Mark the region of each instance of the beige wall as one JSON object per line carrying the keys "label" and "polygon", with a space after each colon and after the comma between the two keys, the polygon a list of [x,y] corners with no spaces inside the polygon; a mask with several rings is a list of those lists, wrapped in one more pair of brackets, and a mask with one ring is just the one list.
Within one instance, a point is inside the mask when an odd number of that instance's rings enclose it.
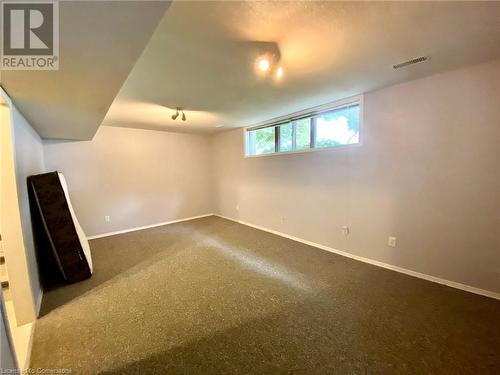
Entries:
{"label": "beige wall", "polygon": [[[242,130],[229,131],[213,137],[108,127],[101,127],[93,141],[79,142],[45,141],[44,150],[47,170],[60,170],[66,175],[76,213],[89,236],[214,212],[388,264],[496,292],[500,291],[500,167],[499,139],[500,99],[500,60],[441,74],[367,93],[364,98],[363,146],[327,151],[244,159]],[[397,248],[387,246],[387,236],[397,236]],[[341,232],[342,225],[350,226],[351,234],[345,238]],[[111,215],[111,222],[105,223],[104,215]]]}
{"label": "beige wall", "polygon": [[3,297],[3,292],[0,296],[0,343],[1,341],[0,350],[0,369],[14,369],[18,368],[16,363],[14,349],[11,334],[8,330],[9,330],[9,326],[7,314],[5,308]]}
{"label": "beige wall", "polygon": [[[500,292],[500,60],[401,84],[366,94],[364,100],[363,146],[310,153],[250,158],[243,158],[243,130],[229,131],[216,136],[212,139],[216,211],[220,214],[389,264],[496,292]],[[387,247],[388,236],[397,236],[397,248]],[[349,225],[352,233],[346,238],[341,232],[342,225]]]}
{"label": "beige wall", "polygon": [[[44,147],[46,166],[48,171],[57,170],[65,174],[68,184],[70,197],[77,216],[86,234],[90,236],[205,214],[212,212],[212,202],[210,153],[210,143],[208,137],[204,136],[134,129],[101,126],[96,135],[92,141],[46,141]],[[105,222],[105,215],[110,216],[111,222]]]}
{"label": "beige wall", "polygon": [[13,107],[12,117],[13,121],[14,137],[16,164],[16,177],[19,200],[19,206],[21,215],[22,229],[28,266],[31,287],[35,302],[39,302],[41,291],[39,280],[33,237],[27,186],[27,178],[28,176],[45,172],[42,139],[15,107]]}
{"label": "beige wall", "polygon": [[5,254],[7,271],[18,325],[32,322],[35,318],[37,305],[41,297],[41,292],[32,233],[26,178],[30,175],[44,172],[44,166],[43,149],[41,139],[15,107],[11,105],[10,112],[8,107],[2,106],[2,182],[1,212],[2,220],[2,242]]}

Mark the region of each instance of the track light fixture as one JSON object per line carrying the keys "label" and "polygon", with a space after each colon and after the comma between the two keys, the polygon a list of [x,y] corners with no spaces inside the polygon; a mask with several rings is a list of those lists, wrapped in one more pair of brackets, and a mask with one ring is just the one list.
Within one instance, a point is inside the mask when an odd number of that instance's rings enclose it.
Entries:
{"label": "track light fixture", "polygon": [[284,75],[284,71],[283,67],[279,65],[280,55],[274,54],[267,54],[259,57],[256,61],[256,70],[257,74],[261,76],[265,76],[272,75],[276,81],[280,81]]}
{"label": "track light fixture", "polygon": [[283,74],[283,68],[280,66],[276,69],[275,78],[279,80],[280,79],[282,78]]}
{"label": "track light fixture", "polygon": [[182,108],[178,107],[177,106],[176,111],[171,117],[174,121],[175,120],[179,117],[180,113],[182,113],[181,119],[183,120],[181,121],[186,121],[187,118]]}

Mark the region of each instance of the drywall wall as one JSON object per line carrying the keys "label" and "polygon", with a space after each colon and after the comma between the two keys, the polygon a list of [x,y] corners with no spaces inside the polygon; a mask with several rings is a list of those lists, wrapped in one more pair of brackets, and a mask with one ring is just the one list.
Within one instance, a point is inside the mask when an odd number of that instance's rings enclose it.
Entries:
{"label": "drywall wall", "polygon": [[32,231],[26,179],[29,175],[44,172],[43,146],[39,136],[2,91],[7,101],[7,106],[2,106],[2,206],[2,239],[10,285],[17,321],[19,325],[34,321],[37,313],[37,306],[42,294],[39,280]]}
{"label": "drywall wall", "polygon": [[27,183],[27,176],[46,172],[45,171],[42,140],[38,134],[20,113],[14,105],[12,111],[16,168],[16,178],[23,235],[26,255],[28,263],[28,268],[32,292],[35,304],[36,305],[41,297],[41,290],[33,238]]}
{"label": "drywall wall", "polygon": [[[206,136],[114,127],[101,126],[92,141],[45,141],[44,146],[46,166],[49,171],[57,170],[63,173],[67,179],[70,197],[77,216],[86,234],[90,236],[143,226],[210,213],[212,209],[210,142]],[[105,216],[109,216],[111,221],[105,222]]]}
{"label": "drywall wall", "polygon": [[[264,227],[354,254],[404,268],[495,292],[500,292],[500,104],[500,59],[491,62],[412,81],[365,94],[364,103],[363,145],[328,151],[249,158],[243,158],[243,130],[229,131],[212,137],[214,172],[214,197],[218,214]],[[397,236],[397,248],[387,246],[388,236]],[[341,232],[342,225],[348,225],[352,232],[346,238]]]}
{"label": "drywall wall", "polygon": [[1,341],[0,349],[0,369],[4,370],[9,369],[18,369],[15,358],[14,350],[11,337],[9,330],[8,318],[6,312],[3,297],[3,293],[0,297],[0,343]]}

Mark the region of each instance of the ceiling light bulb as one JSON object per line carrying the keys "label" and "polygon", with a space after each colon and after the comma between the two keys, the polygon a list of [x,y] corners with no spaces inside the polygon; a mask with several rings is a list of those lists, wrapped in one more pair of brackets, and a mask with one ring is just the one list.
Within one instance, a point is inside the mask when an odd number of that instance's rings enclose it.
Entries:
{"label": "ceiling light bulb", "polygon": [[184,112],[182,110],[182,117],[181,117],[183,121],[186,121],[186,116]]}
{"label": "ceiling light bulb", "polygon": [[261,59],[258,64],[259,65],[259,69],[264,72],[268,71],[270,67],[270,63],[267,59],[263,58],[265,59]]}
{"label": "ceiling light bulb", "polygon": [[280,79],[283,75],[283,69],[282,67],[278,67],[277,71],[276,72],[276,78]]}

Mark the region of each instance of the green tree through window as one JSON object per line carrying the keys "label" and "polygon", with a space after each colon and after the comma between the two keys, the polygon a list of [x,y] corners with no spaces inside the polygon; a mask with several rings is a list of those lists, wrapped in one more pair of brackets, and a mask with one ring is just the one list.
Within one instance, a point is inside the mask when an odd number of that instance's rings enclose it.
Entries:
{"label": "green tree through window", "polygon": [[[360,104],[356,102],[349,105],[340,107],[307,117],[267,127],[246,130],[246,149],[247,155],[258,155],[279,152],[287,152],[317,148],[328,148],[359,143],[360,111]],[[278,150],[276,150],[276,140],[278,143]]]}
{"label": "green tree through window", "polygon": [[254,130],[248,133],[248,147],[251,155],[258,155],[271,153],[275,152],[275,127],[268,127]]}

